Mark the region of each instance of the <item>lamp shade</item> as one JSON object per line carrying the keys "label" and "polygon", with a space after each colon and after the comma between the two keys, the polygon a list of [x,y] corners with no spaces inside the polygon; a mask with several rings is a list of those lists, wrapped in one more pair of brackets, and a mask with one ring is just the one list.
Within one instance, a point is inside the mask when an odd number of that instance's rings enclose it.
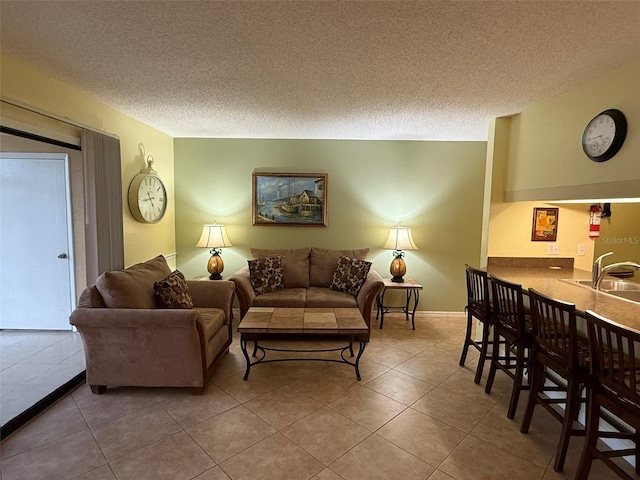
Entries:
{"label": "lamp shade", "polygon": [[226,233],[224,225],[213,223],[215,224],[204,224],[201,236],[196,246],[204,248],[221,248],[233,246],[232,245]]}
{"label": "lamp shade", "polygon": [[396,226],[398,227],[391,227],[390,229],[388,238],[383,248],[385,249],[400,250],[414,250],[418,249],[412,238],[410,227]]}

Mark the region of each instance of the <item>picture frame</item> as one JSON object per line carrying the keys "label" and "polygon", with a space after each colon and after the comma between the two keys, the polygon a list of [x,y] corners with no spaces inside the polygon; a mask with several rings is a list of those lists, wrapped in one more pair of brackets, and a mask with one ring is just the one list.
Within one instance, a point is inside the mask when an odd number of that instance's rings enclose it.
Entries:
{"label": "picture frame", "polygon": [[549,207],[534,207],[533,212],[533,219],[532,226],[531,241],[556,241],[557,237],[558,221],[559,208]]}
{"label": "picture frame", "polygon": [[252,225],[257,226],[327,226],[327,193],[328,175],[324,173],[274,173],[252,172]]}

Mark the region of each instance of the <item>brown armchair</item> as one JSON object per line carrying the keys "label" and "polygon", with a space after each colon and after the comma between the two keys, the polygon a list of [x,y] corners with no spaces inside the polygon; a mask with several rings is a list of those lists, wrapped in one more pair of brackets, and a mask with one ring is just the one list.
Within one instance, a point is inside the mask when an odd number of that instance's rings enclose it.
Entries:
{"label": "brown armchair", "polygon": [[159,308],[153,292],[153,283],[163,279],[171,272],[163,256],[159,257],[118,272],[107,272],[82,293],[79,304],[70,317],[70,323],[76,326],[83,340],[86,360],[87,381],[93,393],[103,393],[107,385],[191,387],[193,394],[200,394],[220,357],[227,352],[232,340],[231,312],[234,295],[234,284],[229,281],[187,281],[194,308]]}

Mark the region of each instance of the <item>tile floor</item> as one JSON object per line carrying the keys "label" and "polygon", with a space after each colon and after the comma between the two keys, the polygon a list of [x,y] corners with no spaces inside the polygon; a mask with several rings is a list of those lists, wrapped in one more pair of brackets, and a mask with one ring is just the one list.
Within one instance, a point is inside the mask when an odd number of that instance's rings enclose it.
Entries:
{"label": "tile floor", "polygon": [[24,331],[5,330],[0,332],[0,424],[4,424],[74,377],[85,369],[85,360],[81,338],[78,333],[68,332]]}
{"label": "tile floor", "polygon": [[[384,480],[551,479],[573,478],[583,441],[573,438],[563,474],[552,471],[552,458],[560,427],[544,410],[536,411],[529,435],[519,433],[525,397],[521,400],[518,416],[512,421],[506,418],[510,384],[499,372],[491,396],[472,382],[476,356],[471,351],[465,367],[457,366],[463,338],[464,320],[460,315],[417,314],[415,332],[401,316],[388,315],[384,330],[374,329],[361,363],[362,382],[356,382],[352,367],[326,362],[285,362],[260,365],[252,369],[248,382],[243,381],[244,361],[236,338],[202,396],[192,396],[185,389],[111,388],[102,396],[94,395],[83,385],[0,444],[2,480],[31,479],[195,479],[199,480],[244,479]],[[596,463],[590,479],[612,479],[611,473]]]}

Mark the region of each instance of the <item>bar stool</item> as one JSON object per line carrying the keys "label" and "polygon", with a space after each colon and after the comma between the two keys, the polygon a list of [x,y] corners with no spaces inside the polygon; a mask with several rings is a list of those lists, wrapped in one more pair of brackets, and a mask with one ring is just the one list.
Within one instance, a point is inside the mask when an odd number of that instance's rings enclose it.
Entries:
{"label": "bar stool", "polygon": [[[485,361],[492,357],[487,354],[491,327],[491,319],[489,295],[488,277],[487,273],[469,266],[465,264],[466,275],[467,295],[468,297],[466,309],[467,313],[467,326],[465,338],[459,365],[464,367],[469,346],[472,346],[480,352],[474,380],[474,383],[479,384],[481,379]],[[477,341],[472,338],[473,318],[482,323],[482,339]]]}
{"label": "bar stool", "polygon": [[[484,393],[490,394],[497,369],[502,370],[513,381],[513,385],[507,417],[513,419],[516,411],[521,390],[530,390],[530,377],[529,358],[533,345],[531,318],[525,311],[522,286],[503,280],[491,275],[490,280],[492,295],[492,306],[494,335],[491,364]],[[526,367],[529,382],[523,385],[524,371]],[[504,345],[504,353],[502,357],[500,353],[500,345]]]}
{"label": "bar stool", "polygon": [[[639,442],[640,420],[640,338],[640,332],[615,324],[594,312],[586,311],[589,342],[590,364],[593,381],[587,419],[586,439],[576,478],[580,480],[587,480],[593,459],[598,459],[622,478],[627,479],[637,478],[626,473],[613,459],[620,456],[635,455],[636,460],[635,473],[640,474]],[[617,450],[598,450],[598,438],[607,438],[630,439],[636,447]],[[598,431],[600,420],[603,416],[603,408],[628,425],[622,425],[607,417],[603,417],[618,430],[613,432]]]}
{"label": "bar stool", "polygon": [[[554,471],[562,471],[571,435],[584,436],[585,429],[573,429],[573,423],[577,418],[580,408],[580,404],[586,402],[586,396],[581,396],[581,392],[588,389],[589,372],[588,367],[588,342],[577,334],[575,305],[556,300],[539,293],[533,289],[529,289],[534,344],[531,357],[531,384],[527,406],[521,429],[521,433],[528,433],[535,406],[539,404],[552,414],[552,416],[562,423],[562,427],[555,457]],[[564,398],[557,398],[546,394],[553,392],[564,392]],[[565,404],[564,411],[553,407],[559,404]],[[545,379],[550,379],[555,385],[545,385]]]}

